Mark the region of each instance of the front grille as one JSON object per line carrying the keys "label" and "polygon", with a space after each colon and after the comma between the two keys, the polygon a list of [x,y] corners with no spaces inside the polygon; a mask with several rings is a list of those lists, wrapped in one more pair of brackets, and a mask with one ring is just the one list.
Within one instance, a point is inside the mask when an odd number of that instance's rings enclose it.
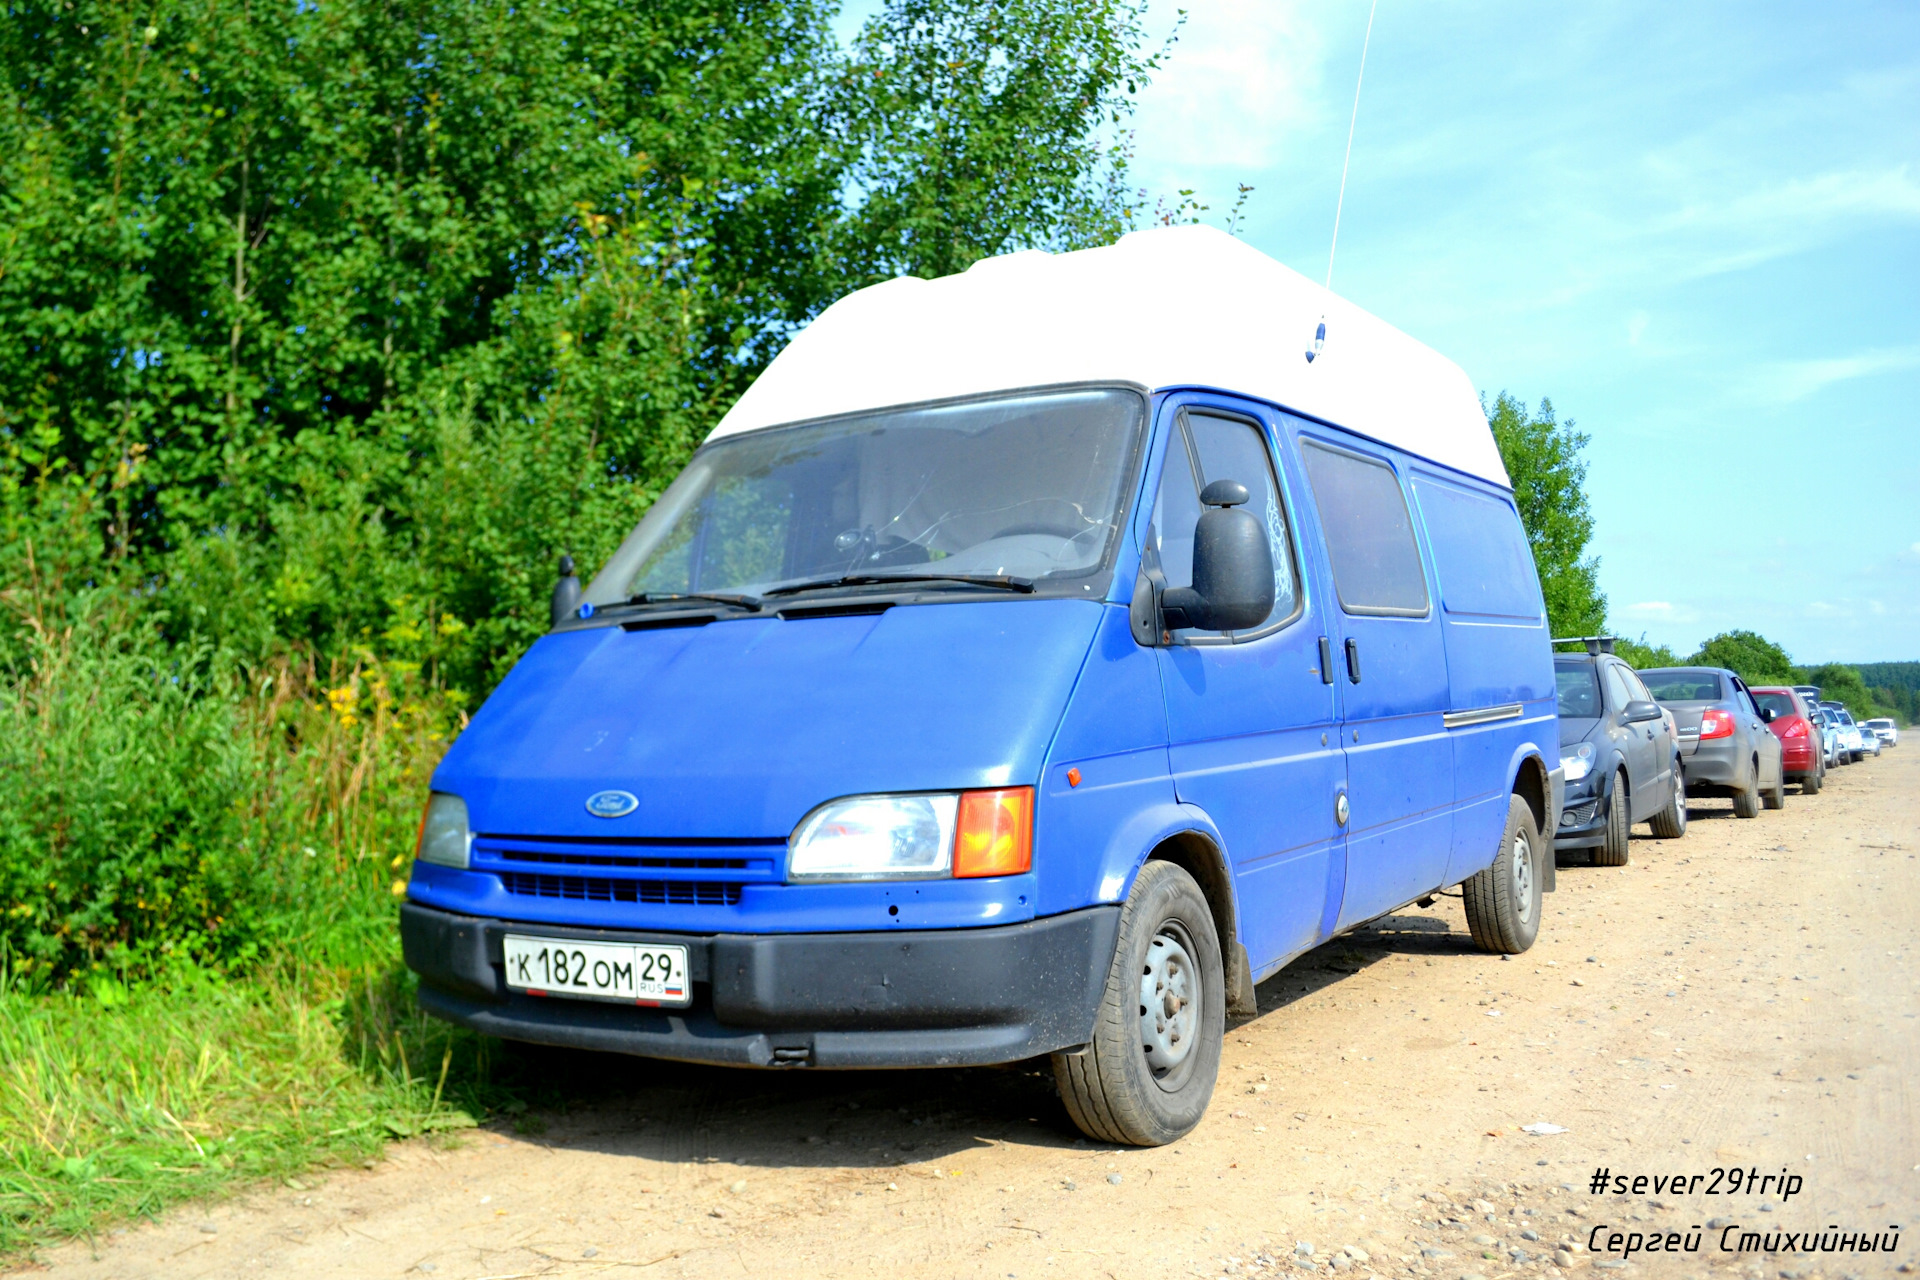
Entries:
{"label": "front grille", "polygon": [[635,856],[528,850],[524,849],[501,849],[496,851],[497,856],[517,862],[639,869],[719,870],[744,871],[753,867],[755,861],[744,858],[705,857]]}
{"label": "front grille", "polygon": [[499,878],[506,891],[517,896],[583,901],[714,906],[734,906],[740,902],[742,886],[737,883],[665,880],[634,880],[500,871]]}

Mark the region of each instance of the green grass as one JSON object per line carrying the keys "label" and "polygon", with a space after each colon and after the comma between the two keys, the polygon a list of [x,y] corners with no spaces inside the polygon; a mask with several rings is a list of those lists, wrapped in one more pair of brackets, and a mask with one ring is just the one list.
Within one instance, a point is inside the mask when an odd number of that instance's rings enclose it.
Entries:
{"label": "green grass", "polygon": [[64,1236],[89,1235],[112,1221],[153,1214],[180,1202],[214,1198],[260,1179],[287,1179],[311,1168],[373,1160],[391,1137],[470,1127],[489,1101],[519,1109],[489,1078],[488,1043],[419,1014],[402,970],[387,968],[234,981],[192,969],[133,992],[103,985],[91,996],[0,991],[0,1258]]}

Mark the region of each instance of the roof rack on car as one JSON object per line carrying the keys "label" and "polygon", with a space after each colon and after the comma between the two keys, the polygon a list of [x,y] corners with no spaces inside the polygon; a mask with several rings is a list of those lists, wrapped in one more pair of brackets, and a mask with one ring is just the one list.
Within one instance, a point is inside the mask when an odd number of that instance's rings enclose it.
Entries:
{"label": "roof rack on car", "polygon": [[1589,636],[1587,637],[1569,637],[1555,638],[1550,642],[1555,645],[1564,644],[1583,644],[1589,655],[1614,654],[1617,637],[1607,636]]}

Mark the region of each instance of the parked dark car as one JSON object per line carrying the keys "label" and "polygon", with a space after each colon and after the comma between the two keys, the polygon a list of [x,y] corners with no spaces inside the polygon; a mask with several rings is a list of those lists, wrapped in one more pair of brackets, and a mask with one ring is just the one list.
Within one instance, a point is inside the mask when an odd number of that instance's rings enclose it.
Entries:
{"label": "parked dark car", "polygon": [[1814,713],[1796,689],[1787,687],[1764,687],[1752,689],[1753,696],[1763,715],[1772,712],[1768,727],[1781,742],[1783,768],[1788,780],[1798,784],[1802,795],[1817,794],[1824,782],[1825,760],[1821,739],[1821,727],[1813,717]]}
{"label": "parked dark car", "polygon": [[1561,822],[1555,834],[1555,851],[1592,850],[1596,865],[1623,866],[1629,861],[1629,830],[1633,823],[1648,820],[1656,837],[1675,838],[1684,835],[1687,823],[1686,793],[1673,724],[1631,667],[1613,653],[1611,639],[1585,639],[1586,654],[1555,653],[1555,668],[1560,722],[1560,758],[1566,780]]}
{"label": "parked dark car", "polygon": [[1687,667],[1650,670],[1639,674],[1656,699],[1674,712],[1679,728],[1681,758],[1689,795],[1730,795],[1736,817],[1755,818],[1763,805],[1776,810],[1784,805],[1785,785],[1780,741],[1767,729],[1767,719],[1742,680],[1729,669]]}

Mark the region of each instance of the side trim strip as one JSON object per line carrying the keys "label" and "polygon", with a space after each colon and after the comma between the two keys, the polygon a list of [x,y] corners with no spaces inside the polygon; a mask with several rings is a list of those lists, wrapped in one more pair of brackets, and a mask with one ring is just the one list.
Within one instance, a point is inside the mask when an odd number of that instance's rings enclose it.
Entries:
{"label": "side trim strip", "polygon": [[1443,717],[1444,726],[1448,729],[1464,727],[1519,717],[1524,713],[1524,704],[1515,702],[1496,706],[1446,713]]}

